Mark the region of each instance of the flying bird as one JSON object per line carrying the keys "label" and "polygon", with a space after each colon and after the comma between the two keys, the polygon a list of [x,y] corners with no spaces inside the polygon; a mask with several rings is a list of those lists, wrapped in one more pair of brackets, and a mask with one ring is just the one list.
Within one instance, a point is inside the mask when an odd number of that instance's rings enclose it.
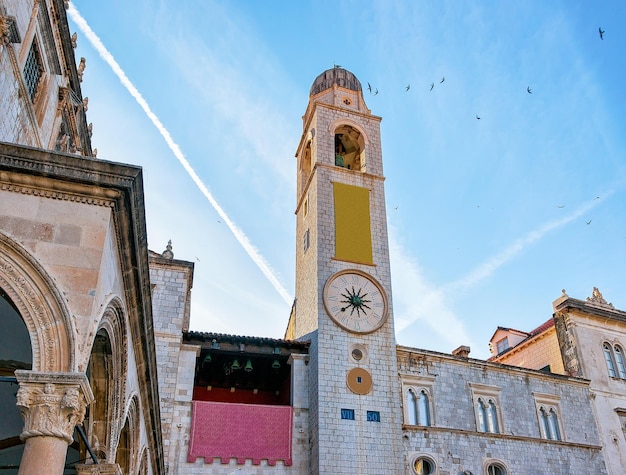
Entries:
{"label": "flying bird", "polygon": [[603,39],[603,35],[605,32],[600,26],[599,29],[599,34],[602,41]]}
{"label": "flying bird", "polygon": [[532,94],[532,91],[530,87],[528,85],[527,90],[527,92],[530,94]]}
{"label": "flying bird", "polygon": [[374,95],[377,95],[378,94],[378,90],[377,87],[374,93]]}
{"label": "flying bird", "polygon": [[555,207],[559,208],[563,208],[566,206],[564,205],[558,205]]}
{"label": "flying bird", "polygon": [[434,87],[434,83],[435,82],[431,83],[430,90],[431,91],[432,91]]}
{"label": "flying bird", "polygon": [[411,87],[409,83],[406,87],[406,91],[407,93],[410,88]]}
{"label": "flying bird", "polygon": [[601,199],[599,198],[601,197],[597,196],[594,198],[592,199],[594,200]]}
{"label": "flying bird", "polygon": [[368,90],[370,94],[372,93],[372,89],[370,84],[368,81],[367,85],[368,83]]}
{"label": "flying bird", "polygon": [[442,76],[442,80],[441,78],[440,83],[443,83],[445,80],[445,76]]}
{"label": "flying bird", "polygon": [[585,224],[590,225],[592,221],[592,220],[590,220],[585,222],[587,223]]}
{"label": "flying bird", "polygon": [[479,120],[482,118],[480,117],[477,115],[476,114],[476,119]]}

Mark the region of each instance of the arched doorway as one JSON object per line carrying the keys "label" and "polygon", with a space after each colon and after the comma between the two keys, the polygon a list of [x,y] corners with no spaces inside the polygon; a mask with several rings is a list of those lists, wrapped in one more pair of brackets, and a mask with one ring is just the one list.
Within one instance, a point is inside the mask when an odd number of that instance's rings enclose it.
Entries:
{"label": "arched doorway", "polygon": [[[24,448],[24,442],[19,437],[25,425],[16,403],[16,394],[19,387],[14,375],[15,369],[32,370],[32,349],[30,337],[27,327],[17,308],[4,290],[0,287],[0,422],[0,475],[17,475]],[[76,441],[68,447],[64,474],[69,475],[77,473],[73,467],[79,460],[79,445]]]}
{"label": "arched doorway", "polygon": [[5,474],[17,473],[23,450],[23,443],[19,437],[24,425],[20,412],[16,404],[16,396],[18,385],[13,373],[17,369],[32,370],[32,349],[28,330],[16,307],[4,291],[0,287],[0,421],[0,473]]}

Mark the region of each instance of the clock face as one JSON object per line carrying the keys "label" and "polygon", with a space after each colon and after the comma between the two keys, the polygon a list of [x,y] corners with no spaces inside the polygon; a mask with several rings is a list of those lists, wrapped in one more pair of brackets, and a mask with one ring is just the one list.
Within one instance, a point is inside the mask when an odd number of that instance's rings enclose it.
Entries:
{"label": "clock face", "polygon": [[349,270],[336,273],[329,278],[324,288],[324,302],[326,310],[335,323],[346,330],[357,333],[370,333],[380,328],[387,318],[388,308],[386,293],[377,281],[366,273],[356,270]]}

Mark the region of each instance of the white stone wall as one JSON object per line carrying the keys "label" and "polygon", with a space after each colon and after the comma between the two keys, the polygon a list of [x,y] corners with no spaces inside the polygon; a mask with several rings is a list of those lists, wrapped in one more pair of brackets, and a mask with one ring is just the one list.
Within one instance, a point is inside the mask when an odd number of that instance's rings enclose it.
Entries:
{"label": "white stone wall", "polygon": [[[488,459],[498,459],[508,467],[511,475],[532,473],[569,474],[581,467],[584,473],[602,474],[606,473],[590,399],[589,383],[585,380],[552,375],[420,350],[401,348],[399,352],[399,367],[401,374],[416,376],[426,375],[433,378],[432,401],[434,416],[432,427],[404,426],[404,449],[407,468],[415,454],[429,454],[439,466],[439,474],[455,474],[468,470],[475,474],[484,474],[484,462]],[[471,385],[498,388],[498,398],[501,423],[499,435],[478,432]],[[535,398],[545,394],[554,396],[558,400],[562,442],[542,440]]]}
{"label": "white stone wall", "polygon": [[[340,107],[335,103],[338,97],[350,97],[355,105],[365,105],[356,100],[359,93],[335,89],[329,94],[323,93],[314,98],[331,105],[318,104],[308,107],[303,135],[315,128],[312,144],[313,177],[309,188],[303,191],[308,197],[309,211],[305,218],[302,204],[297,214],[296,299],[296,337],[311,339],[309,373],[311,449],[312,453],[310,473],[398,473],[402,470],[401,443],[401,414],[399,405],[388,403],[398,399],[397,376],[390,274],[380,139],[380,118],[355,111],[356,107]],[[373,334],[357,335],[344,331],[331,321],[325,310],[322,297],[325,282],[333,273],[346,269],[356,269],[369,273],[382,284],[388,294],[390,314],[385,324]],[[335,231],[333,181],[370,189],[370,216],[374,265],[363,265],[335,260]],[[342,123],[358,124],[367,138],[365,149],[366,174],[334,166],[335,140],[333,125]],[[373,375],[373,389],[367,395],[355,395],[346,385],[347,370],[355,367],[364,368]],[[368,358],[358,364],[349,357],[352,344],[361,344],[366,350]],[[306,228],[311,230],[311,247],[305,254],[300,244]],[[341,408],[355,410],[355,420],[341,420]],[[367,422],[366,411],[380,411],[381,422]]]}
{"label": "white stone wall", "polygon": [[626,380],[618,377],[610,377],[604,357],[602,345],[606,342],[612,345],[619,345],[626,350],[626,324],[620,318],[606,318],[606,316],[595,316],[579,312],[570,312],[568,318],[571,337],[575,341],[580,360],[583,377],[591,380],[592,401],[609,474],[614,475],[623,474],[626,466],[626,435],[620,421],[619,416],[616,409],[626,409]]}
{"label": "white stone wall", "polygon": [[193,265],[182,261],[176,261],[154,256],[150,258],[150,274],[152,289],[152,299],[160,398],[164,451],[165,461],[171,465],[176,463],[176,451],[180,450],[180,436],[188,433],[190,422],[189,415],[180,415],[180,403],[189,410],[193,391],[194,374],[196,359],[196,348],[190,348],[182,344],[182,332],[189,326],[188,302],[190,293]]}

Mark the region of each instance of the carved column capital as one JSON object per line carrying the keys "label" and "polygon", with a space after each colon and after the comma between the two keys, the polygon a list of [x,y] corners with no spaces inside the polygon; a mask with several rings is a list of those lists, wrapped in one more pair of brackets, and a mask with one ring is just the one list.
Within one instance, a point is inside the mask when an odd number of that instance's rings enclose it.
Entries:
{"label": "carved column capital", "polygon": [[76,425],[83,422],[86,406],[94,400],[93,395],[85,374],[77,373],[45,373],[21,370],[16,370],[15,374],[20,386],[17,393],[17,405],[21,412],[24,420],[24,430],[19,436],[23,440],[33,437],[53,437],[62,439],[69,444],[73,441],[72,435]]}

